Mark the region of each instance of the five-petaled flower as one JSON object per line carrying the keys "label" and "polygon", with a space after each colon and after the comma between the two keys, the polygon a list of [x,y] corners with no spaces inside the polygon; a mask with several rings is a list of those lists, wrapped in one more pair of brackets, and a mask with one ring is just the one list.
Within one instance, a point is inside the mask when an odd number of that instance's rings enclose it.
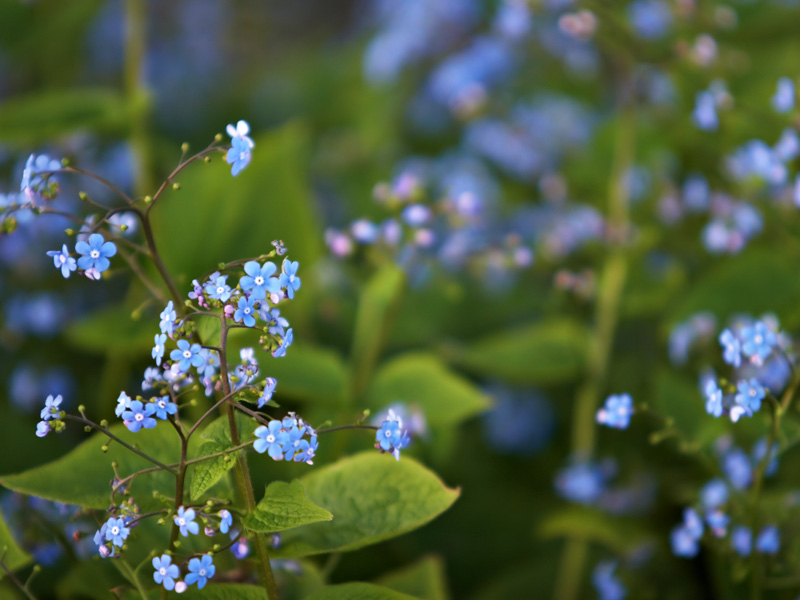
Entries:
{"label": "five-petaled flower", "polygon": [[155,583],[162,584],[167,591],[172,590],[175,586],[175,578],[179,577],[180,573],[177,565],[171,564],[172,558],[166,554],[162,554],[161,558],[155,556],[152,561],[153,568],[155,569],[153,576]]}
{"label": "five-petaled flower", "polygon": [[280,285],[281,287],[286,289],[286,293],[290,299],[294,299],[294,292],[298,290],[301,286],[301,279],[295,275],[299,267],[299,262],[297,261],[292,262],[285,258],[282,264],[282,272],[279,277]]}
{"label": "five-petaled flower", "polygon": [[77,266],[82,269],[88,271],[93,269],[100,273],[104,272],[109,268],[110,264],[109,258],[115,255],[117,250],[115,244],[109,241],[105,241],[103,236],[98,233],[94,233],[89,236],[88,241],[78,241],[75,248],[77,253],[81,255],[77,262]]}
{"label": "five-petaled flower", "polygon": [[244,325],[248,327],[253,327],[256,321],[254,316],[255,310],[254,305],[254,301],[252,298],[242,297],[239,298],[238,307],[235,311],[233,317],[235,322],[243,322]]}
{"label": "five-petaled flower", "polygon": [[170,401],[170,396],[162,396],[154,400],[155,410],[155,416],[164,421],[168,418],[168,415],[174,415],[177,411],[177,405]]}
{"label": "five-petaled flower", "polygon": [[277,270],[276,264],[266,261],[263,266],[254,261],[248,261],[244,266],[244,270],[247,275],[241,277],[239,282],[241,289],[249,293],[252,299],[257,300],[263,300],[269,292],[271,294],[280,292],[281,284],[278,279],[272,276]]}
{"label": "five-petaled flower", "polygon": [[48,395],[45,402],[45,407],[41,411],[40,418],[46,421],[58,417],[62,400],[62,396],[58,394],[55,398],[51,395]]}
{"label": "five-petaled flower", "polygon": [[160,321],[159,325],[162,333],[168,335],[172,336],[174,329],[174,323],[176,319],[176,313],[173,307],[173,302],[170,300],[163,311],[160,314]]}
{"label": "five-petaled flower", "polygon": [[226,158],[227,163],[232,165],[232,175],[237,176],[242,170],[248,166],[252,157],[252,150],[255,145],[252,139],[248,136],[250,129],[246,121],[240,120],[235,127],[231,123],[227,126],[226,130],[231,139],[231,146],[227,153]]}
{"label": "five-petaled flower", "polygon": [[198,367],[204,363],[204,359],[200,354],[201,347],[198,343],[191,344],[186,340],[180,340],[177,342],[178,348],[172,351],[170,355],[171,360],[177,361],[178,369],[182,372],[187,372],[191,366]]}
{"label": "five-petaled flower", "polygon": [[185,580],[187,584],[191,585],[196,583],[199,590],[205,586],[207,579],[212,577],[215,573],[215,567],[211,555],[207,554],[200,559],[196,558],[191,559],[189,563],[189,569],[190,573],[186,575]]}
{"label": "five-petaled flower", "polygon": [[121,547],[131,531],[126,525],[125,520],[121,518],[116,519],[112,517],[106,523],[105,539],[115,545]]}
{"label": "five-petaled flower", "polygon": [[135,400],[130,402],[129,408],[122,413],[123,422],[129,430],[134,433],[138,432],[141,428],[152,429],[157,425],[157,421],[152,416],[156,411],[156,405],[152,403],[143,404],[141,401]]}
{"label": "five-petaled flower", "polygon": [[182,506],[178,510],[176,515],[174,518],[174,523],[178,526],[182,536],[187,537],[191,533],[195,535],[199,534],[199,527],[198,523],[194,522],[195,516],[195,512],[192,508],[186,509]]}
{"label": "five-petaled flower", "polygon": [[60,269],[63,277],[65,278],[69,278],[72,271],[76,271],[76,260],[70,256],[70,254],[66,244],[62,244],[62,251],[48,251],[47,255],[53,258],[55,268]]}

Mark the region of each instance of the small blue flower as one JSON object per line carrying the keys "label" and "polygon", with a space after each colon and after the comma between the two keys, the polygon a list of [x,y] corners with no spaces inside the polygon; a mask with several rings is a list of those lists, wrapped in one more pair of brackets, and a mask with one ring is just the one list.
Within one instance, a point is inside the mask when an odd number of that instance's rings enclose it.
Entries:
{"label": "small blue flower", "polygon": [[276,379],[268,376],[265,380],[265,384],[264,389],[261,395],[258,400],[258,408],[261,408],[268,403],[271,399],[275,390],[277,383]]}
{"label": "small blue flower", "polygon": [[684,519],[683,525],[691,535],[699,539],[702,535],[703,531],[703,522],[697,512],[692,508],[686,508],[683,515]]}
{"label": "small blue flower", "polygon": [[243,169],[247,167],[252,157],[252,150],[255,145],[252,139],[248,136],[250,129],[247,121],[239,120],[235,128],[231,123],[226,128],[228,135],[232,137],[231,144],[231,148],[227,151],[226,160],[228,164],[232,165],[232,175],[237,176]]}
{"label": "small blue flower", "polygon": [[106,523],[105,539],[112,542],[116,546],[123,547],[124,541],[128,536],[131,530],[126,525],[125,520],[122,518],[116,519],[112,517]]}
{"label": "small blue flower", "polygon": [[303,462],[310,465],[313,465],[313,459],[318,448],[317,436],[312,434],[308,440],[304,439],[300,440],[296,453],[293,460],[296,462]]}
{"label": "small blue flower", "polygon": [[252,299],[257,300],[263,300],[268,293],[272,294],[280,291],[281,283],[278,279],[271,276],[278,270],[274,263],[268,261],[262,266],[255,261],[248,261],[244,266],[244,270],[247,275],[241,277],[239,284],[243,291],[249,292]]}
{"label": "small blue flower", "polygon": [[285,258],[282,264],[282,272],[279,279],[280,281],[280,287],[285,288],[288,296],[292,300],[294,296],[294,292],[298,290],[301,286],[301,279],[295,275],[299,267],[299,262],[297,261],[292,262]]}
{"label": "small blue flower", "polygon": [[669,536],[673,554],[677,556],[688,558],[694,557],[698,554],[699,550],[698,538],[693,535],[685,526],[681,525],[674,528]]}
{"label": "small blue flower", "polygon": [[283,445],[288,438],[288,432],[284,429],[281,421],[273,420],[266,426],[263,425],[257,428],[254,433],[257,439],[254,443],[254,450],[262,455],[266,450],[272,459],[278,461],[283,460],[284,456],[284,452]]}
{"label": "small blue flower", "polygon": [[719,341],[723,348],[723,360],[728,364],[736,368],[740,367],[741,361],[741,344],[739,340],[729,329],[725,329],[719,336]]}
{"label": "small blue flower", "polygon": [[156,417],[162,420],[166,420],[168,416],[177,413],[177,405],[173,402],[171,402],[169,396],[163,396],[154,400],[154,404],[156,408],[155,413]]}
{"label": "small blue flower", "polygon": [[280,310],[276,308],[269,309],[269,307],[266,303],[262,303],[259,309],[259,317],[267,324],[269,333],[273,335],[281,337],[285,336],[285,328],[289,328],[289,322],[280,315]]}
{"label": "small blue flower", "polygon": [[238,303],[238,307],[234,313],[234,322],[243,322],[244,325],[248,327],[254,327],[256,321],[254,315],[255,311],[254,304],[254,299],[245,297],[241,297]]}
{"label": "small blue flower", "polygon": [[169,591],[173,590],[175,586],[174,579],[179,577],[180,574],[178,566],[171,564],[172,559],[168,554],[163,554],[160,558],[155,556],[152,560],[152,565],[155,570],[153,577],[156,584],[163,584],[164,588]]}
{"label": "small blue flower", "polygon": [[789,77],[784,77],[778,80],[776,92],[772,98],[772,105],[775,110],[780,113],[785,113],[790,111],[794,108],[795,102],[795,89],[793,81]]}
{"label": "small blue flower", "polygon": [[723,471],[735,489],[742,490],[748,487],[752,481],[752,467],[749,456],[743,450],[735,447],[726,453],[723,459],[721,467]]}
{"label": "small blue flower", "polygon": [[278,348],[272,352],[272,357],[281,357],[285,356],[287,348],[292,345],[293,339],[293,329],[290,328],[286,333],[283,339],[282,339]]}
{"label": "small blue flower", "polygon": [[737,387],[738,392],[735,397],[735,402],[739,405],[746,408],[749,413],[757,412],[761,408],[761,403],[766,394],[766,390],[754,377],[749,380],[742,380],[738,382]]}
{"label": "small blue flower", "polygon": [[136,433],[143,427],[146,429],[152,429],[157,425],[157,421],[152,416],[156,410],[155,404],[150,403],[143,405],[141,401],[135,400],[130,403],[129,409],[122,413],[122,417],[126,426],[131,432]]}
{"label": "small blue flower", "polygon": [[[241,560],[247,557],[249,553],[249,545],[246,537],[242,536],[235,542],[231,548],[231,551],[237,559]],[[238,536],[238,531],[234,534],[232,531],[231,538]]]}
{"label": "small blue flower", "polygon": [[163,377],[160,370],[156,368],[152,367],[146,367],[144,374],[144,378],[142,384],[142,391],[147,391],[154,388],[156,384],[163,381]]}
{"label": "small blue flower", "polygon": [[207,554],[200,559],[194,558],[189,561],[189,569],[190,573],[186,575],[185,580],[188,585],[193,585],[196,581],[198,589],[202,589],[205,585],[208,579],[212,577],[215,573],[215,567],[211,556]]}
{"label": "small blue flower", "polygon": [[230,287],[226,283],[227,276],[219,276],[205,284],[204,290],[207,296],[210,298],[224,302],[230,299],[232,292]]}
{"label": "small blue flower", "polygon": [[730,522],[730,517],[726,514],[719,510],[715,510],[706,514],[706,521],[713,535],[718,538],[721,538],[725,536],[727,532],[727,528]]}
{"label": "small blue flower", "polygon": [[77,266],[84,270],[94,269],[98,272],[106,271],[110,265],[109,258],[115,255],[117,250],[113,242],[106,242],[101,234],[95,233],[89,236],[88,243],[85,241],[78,241],[75,248],[77,253],[81,255],[77,262]]}
{"label": "small blue flower", "polygon": [[753,363],[760,366],[777,344],[777,337],[773,331],[762,321],[757,321],[754,325],[743,328],[741,332],[742,346],[743,353],[750,358]]}
{"label": "small blue flower", "polygon": [[159,325],[162,333],[168,335],[172,336],[174,329],[174,323],[176,319],[176,313],[173,306],[173,302],[170,300],[164,310],[160,314],[160,321]]}
{"label": "small blue flower", "polygon": [[154,339],[154,346],[151,351],[151,356],[156,362],[156,364],[160,366],[163,357],[165,352],[166,334],[163,333],[159,334],[155,334]]}
{"label": "small blue flower", "polygon": [[742,557],[746,557],[750,554],[752,546],[752,535],[751,530],[743,526],[738,526],[732,530],[731,539],[731,547]]}
{"label": "small blue flower", "polygon": [[710,510],[716,509],[723,505],[728,501],[729,495],[729,491],[723,479],[719,478],[715,478],[707,483],[700,491],[701,501],[705,509]]}
{"label": "small blue flower", "polygon": [[63,277],[65,278],[69,278],[72,271],[76,271],[76,260],[71,257],[66,244],[62,244],[62,251],[48,251],[47,255],[53,258],[55,268],[60,269]]}
{"label": "small blue flower", "polygon": [[[32,199],[39,194],[46,198],[52,198],[57,190],[57,186],[54,178],[50,175],[42,176],[42,173],[61,170],[61,163],[57,160],[51,159],[46,155],[41,155],[37,156],[32,153],[27,160],[24,168],[20,187],[20,191],[28,197]],[[42,189],[49,180],[51,185]]]}
{"label": "small blue flower", "polygon": [[600,600],[621,600],[626,596],[626,591],[619,580],[614,575],[614,571],[618,564],[614,561],[604,561],[597,564],[592,573],[592,582],[598,594]]}
{"label": "small blue flower", "polygon": [[716,111],[716,102],[712,92],[706,90],[697,93],[695,108],[692,116],[694,121],[698,128],[707,131],[718,129],[719,123]]}
{"label": "small blue flower", "polygon": [[228,533],[229,529],[233,522],[232,515],[227,509],[223,509],[219,511],[218,515],[220,518],[220,531],[224,534]]}
{"label": "small blue flower", "polygon": [[381,424],[376,433],[376,445],[382,452],[390,452],[399,462],[400,456],[400,450],[405,447],[410,443],[410,439],[407,433],[403,428],[402,420],[390,409],[386,418]]}
{"label": "small blue flower", "polygon": [[706,412],[715,417],[721,417],[723,410],[722,400],[723,398],[722,390],[718,386],[716,380],[710,379],[706,384],[705,388],[706,404]]}
{"label": "small blue flower", "polygon": [[177,344],[178,348],[172,351],[170,355],[171,360],[177,361],[179,371],[186,373],[191,366],[198,367],[202,365],[204,361],[200,354],[201,346],[196,343],[190,345],[187,340],[179,340]]}
{"label": "small blue flower", "polygon": [[46,421],[41,421],[37,423],[36,436],[41,438],[46,436],[51,430],[50,424]]}
{"label": "small blue flower", "polygon": [[619,395],[611,395],[606,399],[604,407],[600,408],[596,415],[596,421],[601,424],[614,428],[625,429],[629,426],[631,416],[634,412],[632,400],[630,394],[621,394]]}
{"label": "small blue flower", "polygon": [[201,348],[200,355],[203,360],[202,364],[196,367],[198,374],[203,378],[209,378],[216,374],[220,365],[218,353],[214,350],[206,348]]}
{"label": "small blue flower", "polygon": [[195,535],[199,534],[199,527],[198,523],[194,522],[195,516],[195,512],[192,508],[185,510],[183,506],[178,509],[177,514],[174,518],[174,523],[179,526],[179,529],[182,536],[187,537],[191,533]]}
{"label": "small blue flower", "polygon": [[120,418],[125,410],[129,410],[132,400],[126,393],[127,392],[122,391],[119,395],[117,401],[118,403],[115,409],[115,415]]}
{"label": "small blue flower", "polygon": [[46,421],[58,417],[60,410],[60,406],[62,402],[62,396],[58,394],[55,398],[51,395],[48,395],[45,402],[45,406],[41,411],[40,418]]}
{"label": "small blue flower", "polygon": [[757,551],[766,554],[777,554],[780,548],[780,537],[777,527],[771,525],[763,528],[757,537],[756,542],[756,547]]}

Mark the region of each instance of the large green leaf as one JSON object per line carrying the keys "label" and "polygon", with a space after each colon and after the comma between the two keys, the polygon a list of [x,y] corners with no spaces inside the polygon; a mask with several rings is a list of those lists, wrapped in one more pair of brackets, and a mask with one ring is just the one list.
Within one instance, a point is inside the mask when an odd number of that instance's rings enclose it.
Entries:
{"label": "large green leaf", "polygon": [[[110,441],[104,434],[97,433],[70,452],[54,461],[18,474],[0,476],[0,485],[19,492],[50,500],[96,509],[104,509],[109,506],[111,485],[114,474],[111,463],[117,461],[118,473],[123,477],[142,469],[153,467],[152,463],[118,444],[112,442],[107,453],[101,452],[101,446]],[[175,432],[167,423],[161,423],[156,428],[131,434],[122,424],[111,426],[111,432],[130,445],[135,445],[152,457],[166,464],[177,462],[180,456],[180,444]],[[160,471],[136,477],[131,487],[134,496],[141,502],[146,502],[154,490],[170,495],[174,494],[174,477],[168,473]]]}
{"label": "large green leaf", "polygon": [[[2,517],[2,513],[0,513],[0,557],[5,568],[12,572],[27,565],[32,559],[15,541],[8,527]],[[0,580],[5,576],[5,571],[0,570]]]}
{"label": "large green leaf", "polygon": [[449,596],[447,589],[445,570],[443,562],[439,557],[433,555],[424,557],[413,564],[391,572],[377,579],[376,583],[400,592],[425,600],[447,600]]}
{"label": "large green leaf", "polygon": [[[191,473],[190,496],[193,500],[199,499],[202,494],[219,482],[226,473],[235,465],[240,450],[194,464],[189,467]],[[197,442],[193,439],[189,450],[193,459],[221,452],[233,447],[227,416],[223,416],[218,418],[205,428]],[[236,419],[240,440],[249,442],[253,437],[253,432],[256,426],[254,421],[241,413],[237,411]]]}
{"label": "large green leaf", "polygon": [[[115,306],[93,312],[87,316],[69,324],[65,333],[67,338],[72,345],[82,350],[99,353],[105,353],[111,351],[121,355],[139,357],[154,345],[154,335],[157,331],[156,326],[153,322],[143,322],[132,318],[130,309],[123,306]],[[113,331],[113,335],[108,334]]]}
{"label": "large green leaf", "polygon": [[323,521],[330,521],[333,517],[330,512],[316,505],[307,498],[302,484],[297,479],[290,483],[275,481],[266,488],[265,494],[253,511],[246,516],[244,526],[251,530],[261,532],[277,532],[312,523]]}
{"label": "large green leaf", "polygon": [[47,141],[51,141],[59,135],[79,130],[104,130],[113,129],[120,130],[127,126],[129,112],[127,104],[119,93],[111,89],[94,88],[90,89],[57,90],[31,93],[25,96],[19,96],[0,104],[0,141],[32,145]]}
{"label": "large green leaf", "polygon": [[460,491],[447,488],[434,473],[410,458],[404,456],[398,463],[390,456],[372,451],[358,454],[317,470],[301,478],[308,498],[315,504],[325,508],[333,514],[332,522],[317,523],[289,531],[283,537],[284,544],[276,553],[281,556],[296,557],[327,552],[352,550],[397,536],[422,526],[449,508],[459,495]]}
{"label": "large green leaf", "polygon": [[309,595],[306,600],[414,600],[415,597],[384,587],[372,584],[360,582],[349,583],[327,586]]}
{"label": "large green leaf", "polygon": [[292,398],[322,402],[338,403],[344,396],[346,392],[347,371],[342,359],[335,352],[308,344],[294,343],[288,353],[279,359],[269,361],[266,374],[278,380],[277,394],[281,397],[286,396]]}
{"label": "large green leaf", "polygon": [[390,263],[382,267],[367,284],[362,293],[357,314],[351,357],[352,379],[352,393],[358,397],[365,389],[382,346],[385,340],[393,313],[399,302],[405,279],[404,273],[395,265]]}
{"label": "large green leaf", "polygon": [[368,389],[367,396],[368,406],[375,411],[397,402],[403,402],[420,408],[424,414],[427,422],[432,425],[456,423],[485,410],[491,403],[483,393],[467,380],[452,372],[434,355],[423,353],[410,353],[398,357],[381,366],[374,377]]}
{"label": "large green leaf", "polygon": [[527,384],[548,384],[568,380],[578,375],[584,367],[588,337],[584,327],[572,320],[558,320],[524,325],[483,338],[466,347],[446,347],[444,354],[448,360],[479,375],[500,378],[512,383]]}
{"label": "large green leaf", "polygon": [[[221,154],[215,154],[210,164],[199,163],[192,165],[179,175],[180,191],[168,190],[152,210],[153,228],[162,259],[171,273],[176,275],[185,289],[190,281],[213,269],[221,262],[261,255],[272,250],[270,240],[283,239],[292,259],[310,265],[322,250],[322,239],[308,185],[307,164],[309,152],[308,130],[299,123],[293,123],[263,135],[256,136],[252,160],[248,168],[234,179]],[[305,294],[301,291],[298,295],[299,302]]]}
{"label": "large green leaf", "polygon": [[[181,594],[180,598],[190,600],[266,600],[267,596],[264,588],[257,585],[246,584],[212,583],[209,582],[201,591],[194,586],[190,586],[186,591]],[[138,594],[131,592],[125,595],[126,600],[134,600],[139,598]]]}

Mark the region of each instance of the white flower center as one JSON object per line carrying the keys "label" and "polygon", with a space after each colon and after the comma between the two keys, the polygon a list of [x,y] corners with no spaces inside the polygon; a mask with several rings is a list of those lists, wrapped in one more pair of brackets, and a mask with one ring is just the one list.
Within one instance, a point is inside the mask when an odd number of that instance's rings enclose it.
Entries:
{"label": "white flower center", "polygon": [[218,295],[222,295],[224,292],[224,288],[220,286],[221,287],[217,287],[217,293]]}
{"label": "white flower center", "polygon": [[392,433],[391,431],[387,430],[386,430],[384,434],[386,438],[387,438],[391,437]]}
{"label": "white flower center", "polygon": [[756,335],[754,339],[755,343],[760,345],[761,344],[763,343],[763,337],[760,335]]}
{"label": "white flower center", "polygon": [[90,257],[95,259],[98,258],[99,258],[100,254],[98,250],[94,249],[90,251]]}
{"label": "white flower center", "polygon": [[186,524],[186,520],[183,518],[179,518],[178,521],[179,526],[183,526]]}
{"label": "white flower center", "polygon": [[142,421],[144,418],[144,414],[142,413],[137,413],[135,416],[135,420],[138,421]]}
{"label": "white flower center", "polygon": [[190,350],[185,350],[183,353],[183,357],[188,359],[192,357],[192,354]]}
{"label": "white flower center", "polygon": [[163,400],[159,400],[158,403],[159,408],[165,408],[166,406],[166,402]]}
{"label": "white flower center", "polygon": [[119,534],[119,527],[115,526],[116,527],[112,527],[111,532],[113,536],[115,536]]}
{"label": "white flower center", "polygon": [[63,255],[60,255],[59,258],[59,260],[61,263],[62,264],[66,263],[67,258]]}
{"label": "white flower center", "polygon": [[162,566],[159,570],[159,572],[162,576],[166,576],[167,572],[167,570],[166,568]]}
{"label": "white flower center", "polygon": [[200,569],[199,574],[200,576],[205,577],[206,574],[206,570],[204,569]]}
{"label": "white flower center", "polygon": [[259,286],[263,285],[264,281],[264,279],[262,276],[258,276],[254,278],[254,281],[255,285]]}
{"label": "white flower center", "polygon": [[275,437],[275,436],[271,434],[266,437],[266,441],[270,444],[274,443],[276,438]]}
{"label": "white flower center", "polygon": [[245,315],[249,315],[251,313],[251,309],[248,307],[246,307],[243,311]]}

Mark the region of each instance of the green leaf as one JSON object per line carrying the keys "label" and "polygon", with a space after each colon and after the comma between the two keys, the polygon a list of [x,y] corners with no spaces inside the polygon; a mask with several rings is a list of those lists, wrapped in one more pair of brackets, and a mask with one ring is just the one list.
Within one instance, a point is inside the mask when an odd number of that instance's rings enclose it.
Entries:
{"label": "green leaf", "polygon": [[408,353],[400,356],[381,366],[374,377],[368,389],[367,396],[368,405],[374,412],[395,402],[404,402],[411,406],[418,406],[424,414],[427,422],[432,425],[457,423],[487,409],[490,405],[488,398],[477,388],[467,380],[454,373],[434,355],[422,353]]}
{"label": "green leaf", "polygon": [[307,596],[306,600],[414,600],[415,597],[384,587],[368,583],[358,582],[327,586]]}
{"label": "green leaf", "polygon": [[19,96],[0,104],[0,140],[13,143],[34,145],[44,141],[51,141],[60,135],[78,130],[124,130],[127,126],[129,115],[129,107],[121,95],[116,90],[101,88],[89,88],[85,89],[59,90],[32,93],[24,96]]}
{"label": "green leaf", "polygon": [[[191,600],[267,600],[265,589],[261,586],[245,584],[222,584],[208,583],[201,591],[193,586],[189,587],[181,596],[182,599]],[[138,598],[134,594],[131,598]]]}
{"label": "green leaf", "polygon": [[415,563],[387,574],[377,579],[376,583],[400,592],[425,600],[446,600],[450,597],[447,591],[446,576],[443,562],[440,557],[431,555],[424,557]]}
{"label": "green leaf", "polygon": [[[27,565],[31,562],[32,558],[17,544],[3,518],[0,512],[0,557],[5,568],[12,572]],[[0,570],[0,580],[5,576],[5,571]]]}
{"label": "green leaf", "polygon": [[198,315],[193,318],[197,326],[197,332],[202,344],[211,345],[218,345],[221,331],[221,326],[220,319],[216,317]]}
{"label": "green leaf", "polygon": [[[154,328],[151,323],[144,323],[131,317],[131,309],[124,306],[116,306],[96,311],[83,318],[68,325],[65,332],[68,341],[75,347],[82,350],[103,354],[112,351],[120,355],[140,357],[142,353],[153,347]],[[114,335],[109,335],[110,331],[114,331]]]}
{"label": "green leaf", "polygon": [[511,383],[526,384],[550,384],[569,380],[580,374],[585,364],[588,335],[584,327],[571,320],[556,320],[547,322],[524,325],[480,339],[467,347],[448,347],[444,349],[446,359],[470,371],[483,376],[497,377]]}
{"label": "green leaf", "polygon": [[582,539],[589,542],[601,544],[618,554],[624,554],[643,542],[646,536],[634,528],[632,522],[613,517],[598,510],[585,507],[571,507],[552,512],[539,524],[537,532],[541,538],[559,538]]}
{"label": "green leaf", "polygon": [[404,273],[394,264],[390,263],[382,267],[367,284],[362,293],[357,314],[351,357],[353,394],[358,397],[365,388],[388,332],[390,322],[399,302],[405,279]]}
{"label": "green leaf", "polygon": [[[64,503],[96,509],[107,509],[110,500],[111,482],[114,476],[111,461],[117,461],[119,476],[124,477],[136,471],[155,465],[113,441],[107,454],[101,451],[101,446],[110,441],[104,434],[97,433],[67,454],[54,461],[18,474],[0,476],[0,485],[18,492]],[[134,434],[127,430],[124,425],[118,424],[110,428],[111,432],[129,444],[138,446],[149,455],[166,464],[177,462],[180,456],[180,445],[176,433],[165,424],[150,430],[142,430]],[[159,471],[136,477],[131,485],[133,495],[143,504],[151,497],[154,490],[170,495],[174,494],[174,477],[167,472]],[[67,426],[78,426],[69,421]]]}
{"label": "green leaf", "polygon": [[244,524],[247,529],[260,532],[277,532],[312,523],[323,521],[330,521],[333,517],[330,512],[316,505],[308,499],[302,484],[297,479],[290,483],[275,481],[266,488],[265,494],[253,511],[246,516]]}
{"label": "green leaf", "polygon": [[286,396],[292,398],[317,402],[338,403],[342,400],[346,392],[347,371],[341,357],[333,351],[307,344],[294,343],[286,356],[269,362],[269,375],[278,380],[277,394],[281,397]]}
{"label": "green leaf", "polygon": [[[199,499],[202,494],[219,482],[228,471],[235,466],[236,460],[240,451],[239,451],[190,465],[191,476],[190,495],[193,500]],[[233,447],[227,417],[223,416],[218,418],[203,430],[202,436],[206,441],[202,441],[191,454],[192,458],[198,458],[226,450]],[[245,442],[253,438],[255,423],[244,415],[237,413],[236,418],[240,439]]]}
{"label": "green leaf", "polygon": [[397,536],[422,526],[449,508],[459,495],[459,490],[447,488],[434,473],[412,459],[404,456],[399,462],[388,456],[373,451],[358,454],[312,472],[301,478],[307,496],[313,503],[330,511],[334,517],[331,522],[313,524],[287,532],[283,537],[283,545],[277,552],[278,556],[297,557],[327,552],[353,550]]}
{"label": "green leaf", "polygon": [[[310,149],[308,129],[296,122],[262,135],[254,136],[255,146],[251,163],[239,176],[233,178],[222,153],[212,155],[211,164],[200,161],[179,174],[180,191],[167,190],[152,210],[153,232],[158,241],[161,256],[168,269],[187,288],[192,279],[214,269],[219,262],[257,256],[271,251],[270,240],[283,239],[292,259],[310,265],[322,252],[322,238],[308,184],[307,167]],[[303,302],[305,288],[294,303]],[[214,249],[213,259],[209,254],[209,249]],[[304,280],[304,289],[310,281]]]}

